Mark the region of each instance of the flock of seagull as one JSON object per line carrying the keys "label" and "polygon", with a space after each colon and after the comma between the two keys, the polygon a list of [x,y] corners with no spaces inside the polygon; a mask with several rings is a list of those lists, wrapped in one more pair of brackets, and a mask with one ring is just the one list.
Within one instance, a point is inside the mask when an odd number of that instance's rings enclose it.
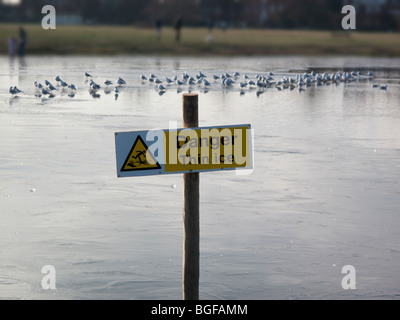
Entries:
{"label": "flock of seagull", "polygon": [[[178,88],[178,93],[182,87],[187,87],[189,91],[198,88],[206,90],[213,86],[220,85],[221,88],[229,89],[236,86],[242,92],[247,89],[249,90],[258,88],[259,92],[263,92],[264,89],[271,88],[276,88],[277,90],[297,88],[300,93],[308,87],[343,83],[347,83],[359,80],[370,80],[374,77],[371,71],[366,74],[354,71],[350,72],[338,71],[332,74],[324,73],[307,72],[290,76],[286,75],[278,79],[275,77],[274,73],[269,72],[264,75],[258,74],[250,78],[247,74],[242,75],[238,72],[234,72],[232,75],[228,73],[214,74],[209,78],[200,70],[196,75],[192,76],[184,71],[179,78],[177,74],[171,77],[161,78],[152,73],[147,77],[143,74],[140,75],[140,80],[142,84],[151,84],[158,90],[160,95],[164,94],[170,86],[174,86]],[[35,92],[35,96],[40,97],[55,97],[55,93],[60,87],[63,92],[67,91],[69,97],[74,97],[78,88],[72,83],[68,84],[58,76],[56,76],[56,87],[46,79],[44,84],[34,81]],[[120,92],[119,87],[126,85],[126,81],[120,77],[114,82],[107,80],[104,81],[104,86],[95,82],[92,75],[85,71],[86,82],[89,84],[88,90],[91,96],[95,98],[100,97],[98,91],[103,87],[107,93],[112,93],[110,87],[112,85],[116,101]],[[14,97],[23,92],[15,86],[10,86],[9,93]],[[371,88],[377,88],[383,90],[387,90],[387,85],[372,84]]]}
{"label": "flock of seagull", "polygon": [[[36,81],[34,82],[35,92],[35,97],[46,97],[53,98],[55,97],[55,93],[60,87],[63,92],[67,91],[69,97],[74,97],[77,91],[77,89],[75,85],[71,83],[69,84],[62,80],[60,76],[55,76],[56,86],[55,86],[49,81],[45,79],[44,84]],[[95,82],[91,77],[93,76],[86,72],[85,71],[86,81],[89,85],[88,89],[90,94],[95,98],[100,97],[98,92],[102,86]],[[119,94],[119,87],[125,85],[126,85],[126,81],[120,77],[119,77],[116,82],[114,89],[115,98],[117,99]],[[14,97],[24,92],[15,86],[11,86],[9,89],[9,93]],[[113,82],[109,80],[105,80],[104,83],[107,92],[112,92],[109,90],[109,86],[113,85]]]}
{"label": "flock of seagull", "polygon": [[[182,73],[180,78],[176,75],[171,78],[167,77],[163,80],[151,73],[148,77],[142,74],[140,78],[143,83],[157,84],[159,92],[166,91],[168,85],[175,84],[179,87],[185,85],[190,87],[195,86],[206,89],[218,83],[224,88],[231,88],[236,84],[240,90],[256,88],[262,89],[269,88],[275,88],[279,90],[288,88],[293,89],[297,87],[299,91],[303,91],[312,85],[319,86],[323,84],[337,83],[348,83],[354,81],[365,79],[369,80],[373,78],[373,73],[369,72],[365,75],[360,72],[344,72],[340,71],[331,74],[325,73],[321,74],[317,74],[313,71],[309,73],[297,74],[294,76],[284,76],[278,80],[274,79],[274,75],[271,71],[265,75],[257,74],[252,80],[247,74],[243,74],[243,79],[238,71],[231,75],[227,73],[212,76],[212,80],[208,81],[205,74],[200,71],[193,77],[186,73]],[[387,84],[383,85],[373,84],[372,87],[387,90]]]}

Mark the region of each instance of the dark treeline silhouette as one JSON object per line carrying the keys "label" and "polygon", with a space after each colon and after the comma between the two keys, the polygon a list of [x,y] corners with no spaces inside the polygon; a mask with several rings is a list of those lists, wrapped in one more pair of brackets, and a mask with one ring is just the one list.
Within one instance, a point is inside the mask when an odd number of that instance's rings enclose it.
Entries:
{"label": "dark treeline silhouette", "polygon": [[253,27],[313,29],[333,30],[341,28],[341,20],[343,16],[341,12],[342,7],[347,4],[355,5],[357,12],[357,30],[400,30],[400,0],[266,0],[108,0],[21,0],[21,5],[13,7],[0,5],[0,20],[10,22],[37,22],[42,18],[41,9],[44,5],[54,5],[57,11],[57,15],[70,16],[78,16],[83,24],[115,24],[145,26],[149,27],[154,26],[156,20],[161,20],[164,25],[174,26],[177,17],[182,16],[185,26],[207,26],[212,25],[216,27]]}

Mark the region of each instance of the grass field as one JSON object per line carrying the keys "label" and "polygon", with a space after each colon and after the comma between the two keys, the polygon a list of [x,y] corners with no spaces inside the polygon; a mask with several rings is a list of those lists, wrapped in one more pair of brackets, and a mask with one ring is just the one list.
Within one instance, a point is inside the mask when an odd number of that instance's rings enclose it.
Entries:
{"label": "grass field", "polygon": [[[178,44],[175,40],[175,31],[171,28],[163,28],[161,41],[157,41],[155,29],[120,26],[57,26],[57,30],[44,30],[38,25],[24,25],[28,33],[29,41],[27,49],[27,54],[83,54],[87,55],[96,54],[102,55],[111,54],[154,54],[177,55],[321,55],[338,55],[395,56],[400,56],[400,33],[375,33],[336,31],[271,30],[267,29],[229,29],[225,31],[217,29],[212,31],[213,41],[206,42],[208,31],[204,28],[183,28],[181,40]],[[9,24],[0,24],[0,54],[7,54],[7,39],[11,34],[18,38],[18,31],[19,25]]]}

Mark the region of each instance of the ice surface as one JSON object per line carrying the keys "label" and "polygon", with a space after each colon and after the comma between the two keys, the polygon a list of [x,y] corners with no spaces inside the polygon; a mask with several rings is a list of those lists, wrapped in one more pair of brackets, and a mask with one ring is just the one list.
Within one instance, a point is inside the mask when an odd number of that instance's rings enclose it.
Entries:
{"label": "ice surface", "polygon": [[[173,175],[116,179],[114,132],[168,127],[170,121],[182,122],[182,97],[176,86],[170,86],[161,97],[155,86],[140,83],[139,75],[153,73],[163,77],[186,72],[194,75],[200,70],[207,75],[238,71],[253,76],[270,72],[285,75],[295,72],[351,70],[374,71],[373,83],[388,83],[388,91],[372,89],[368,79],[345,84],[308,88],[303,92],[268,89],[257,96],[257,90],[222,89],[214,83],[208,91],[191,89],[200,93],[200,125],[206,126],[250,123],[255,133],[255,169],[252,175],[236,176],[233,172],[201,173],[201,254],[200,299],[350,299],[399,298],[400,234],[398,230],[400,223],[400,82],[399,59],[345,58],[158,58],[122,57],[28,57],[23,61],[0,57],[0,299],[181,299],[182,255],[182,175]],[[73,99],[59,89],[54,98],[36,98],[33,82],[48,80],[54,84],[56,75],[79,88]],[[116,101],[113,92],[107,94],[101,89],[97,100],[89,94],[84,71],[91,73],[100,85],[107,79],[114,81],[120,76],[127,81]],[[57,291],[43,291],[41,268],[52,264],[56,269]],[[353,265],[357,272],[357,289],[345,291],[341,286],[343,265]],[[13,99],[7,90],[15,85],[25,92]]]}

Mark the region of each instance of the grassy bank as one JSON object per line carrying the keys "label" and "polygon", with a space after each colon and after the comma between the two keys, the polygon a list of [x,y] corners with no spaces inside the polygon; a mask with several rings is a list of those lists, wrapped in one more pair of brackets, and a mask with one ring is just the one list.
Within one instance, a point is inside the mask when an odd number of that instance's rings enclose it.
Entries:
{"label": "grassy bank", "polygon": [[[213,41],[206,42],[208,31],[204,28],[183,28],[180,44],[175,41],[175,31],[171,28],[163,28],[161,41],[157,41],[155,30],[121,26],[57,26],[57,30],[44,30],[38,25],[25,25],[29,38],[27,52],[31,54],[148,54],[189,55],[207,54],[212,55],[321,55],[325,54],[340,55],[400,56],[400,33],[372,33],[339,31],[335,32],[325,31],[275,30],[244,29],[212,30]],[[18,37],[18,25],[8,24],[0,24],[0,54],[7,54],[7,38],[11,35]]]}

